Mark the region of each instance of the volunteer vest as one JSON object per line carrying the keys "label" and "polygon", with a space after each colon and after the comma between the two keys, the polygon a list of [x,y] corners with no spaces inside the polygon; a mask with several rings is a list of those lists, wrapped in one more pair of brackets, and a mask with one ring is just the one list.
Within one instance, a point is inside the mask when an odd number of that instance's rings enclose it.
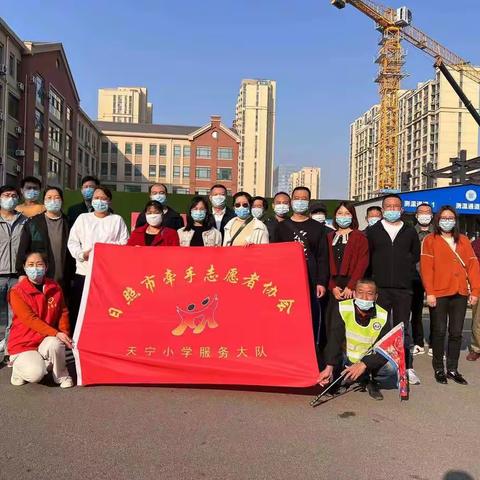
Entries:
{"label": "volunteer vest", "polygon": [[[19,293],[24,301],[40,319],[54,328],[58,328],[59,322],[61,318],[63,309],[63,296],[60,286],[52,280],[46,278],[43,289],[43,293],[39,291],[26,278],[16,284],[12,289]],[[13,319],[8,341],[8,353],[12,355],[31,350],[36,350],[45,337],[39,333],[25,325],[18,317],[17,312],[13,311]]]}
{"label": "volunteer vest", "polygon": [[355,316],[355,308],[353,299],[339,302],[339,312],[345,324],[346,340],[346,352],[348,360],[353,363],[357,363],[372,347],[377,340],[380,333],[387,321],[387,311],[377,305],[375,306],[376,310],[376,317],[372,318],[367,326],[362,326],[357,323]]}

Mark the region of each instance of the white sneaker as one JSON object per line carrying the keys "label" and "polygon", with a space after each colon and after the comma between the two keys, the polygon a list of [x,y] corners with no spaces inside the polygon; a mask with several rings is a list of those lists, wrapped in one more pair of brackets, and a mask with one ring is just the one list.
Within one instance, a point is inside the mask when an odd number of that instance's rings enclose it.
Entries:
{"label": "white sneaker", "polygon": [[21,386],[28,382],[26,382],[26,381],[14,374],[14,373],[12,370],[11,383],[12,385],[17,386]]}
{"label": "white sneaker", "polygon": [[411,369],[407,369],[407,373],[409,384],[414,385],[418,385],[421,383],[413,368],[409,368]]}
{"label": "white sneaker", "polygon": [[63,378],[65,379],[60,383],[60,388],[64,389],[69,388],[74,386],[74,383],[71,377],[69,376],[67,377]]}
{"label": "white sneaker", "polygon": [[413,356],[424,354],[425,352],[425,348],[418,345],[414,345],[412,348],[411,352]]}
{"label": "white sneaker", "polygon": [[428,356],[433,357],[433,350],[432,348],[428,348]]}

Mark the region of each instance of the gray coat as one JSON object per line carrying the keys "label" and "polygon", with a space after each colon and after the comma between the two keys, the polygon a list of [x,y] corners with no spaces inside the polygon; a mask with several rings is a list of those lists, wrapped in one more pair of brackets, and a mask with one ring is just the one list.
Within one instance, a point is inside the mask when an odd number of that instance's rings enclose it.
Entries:
{"label": "gray coat", "polygon": [[16,260],[21,237],[24,225],[30,220],[27,217],[20,213],[16,213],[16,217],[11,225],[0,216],[0,275],[16,274]]}

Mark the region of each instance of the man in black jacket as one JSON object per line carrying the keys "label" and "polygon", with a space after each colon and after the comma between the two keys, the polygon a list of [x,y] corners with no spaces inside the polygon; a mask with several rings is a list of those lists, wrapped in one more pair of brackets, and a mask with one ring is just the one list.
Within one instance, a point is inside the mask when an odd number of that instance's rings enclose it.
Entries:
{"label": "man in black jacket", "polygon": [[220,231],[223,240],[225,226],[231,219],[235,218],[235,214],[233,210],[226,205],[227,195],[227,190],[225,186],[221,184],[216,184],[211,187],[209,199],[212,207],[212,213],[209,226],[215,228]]}
{"label": "man in black jacket", "polygon": [[[167,195],[168,193],[167,188],[164,184],[156,183],[149,187],[150,200],[158,201],[163,207],[163,213],[162,226],[165,227],[171,228],[177,231],[184,226],[183,220],[179,213],[167,205]],[[138,217],[136,223],[135,228],[141,227],[147,223],[145,214],[143,211]]]}
{"label": "man in black jacket", "polygon": [[86,213],[93,212],[93,209],[91,205],[91,201],[95,190],[100,184],[99,180],[95,177],[91,176],[84,176],[81,181],[81,190],[82,196],[84,200],[81,203],[73,205],[69,208],[67,213],[68,221],[69,228],[71,228],[80,214]]}
{"label": "man in black jacket", "polygon": [[389,312],[393,327],[404,322],[406,364],[409,383],[419,385],[420,381],[414,371],[411,352],[410,314],[412,299],[412,284],[417,263],[420,258],[420,243],[416,230],[411,226],[405,224],[401,219],[403,207],[401,198],[397,195],[393,194],[385,196],[382,203],[383,219],[368,229],[366,233],[369,243],[371,274],[379,289],[378,303]]}

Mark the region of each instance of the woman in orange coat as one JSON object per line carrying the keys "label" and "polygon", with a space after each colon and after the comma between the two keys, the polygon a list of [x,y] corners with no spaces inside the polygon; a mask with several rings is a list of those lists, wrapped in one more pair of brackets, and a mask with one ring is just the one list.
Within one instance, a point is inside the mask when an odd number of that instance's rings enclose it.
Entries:
{"label": "woman in orange coat", "polygon": [[[434,223],[434,232],[423,240],[420,265],[422,281],[427,295],[427,303],[430,309],[433,351],[433,365],[436,381],[445,385],[447,378],[466,386],[467,382],[458,371],[458,362],[462,339],[462,334],[467,304],[476,305],[480,292],[480,270],[479,263],[469,240],[466,236],[459,233],[455,208],[448,206],[443,206],[436,215]],[[446,374],[444,365],[445,339],[447,328],[448,323],[448,343],[446,367]]]}

